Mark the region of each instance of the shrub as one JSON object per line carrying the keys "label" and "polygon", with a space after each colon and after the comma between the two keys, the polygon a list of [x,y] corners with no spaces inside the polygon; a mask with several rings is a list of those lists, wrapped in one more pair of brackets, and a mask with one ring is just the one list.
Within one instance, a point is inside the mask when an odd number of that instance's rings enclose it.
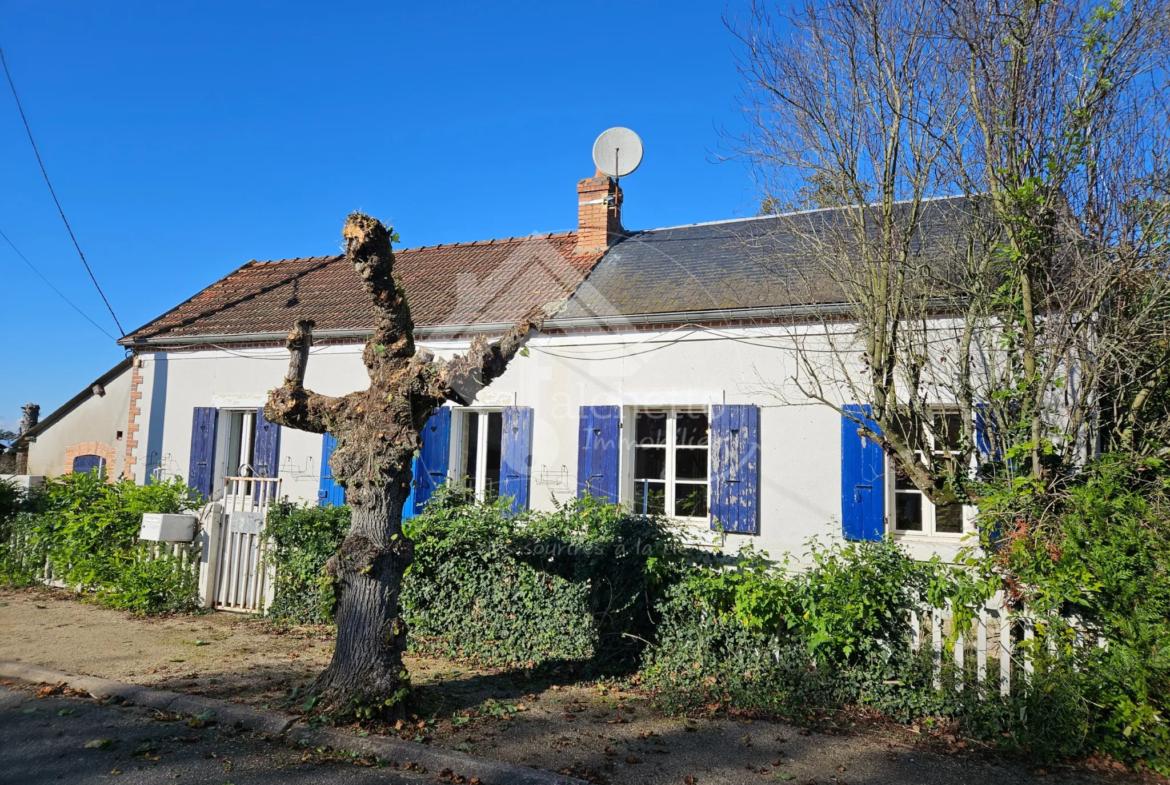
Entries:
{"label": "shrub", "polygon": [[324,576],[323,569],[328,558],[337,551],[350,525],[349,507],[313,507],[297,506],[286,502],[271,507],[266,522],[266,533],[269,543],[268,557],[276,566],[275,592],[268,614],[277,623],[288,625],[293,624],[324,623],[332,618],[334,597],[331,580]]}
{"label": "shrub", "polygon": [[179,513],[192,509],[198,500],[180,479],[140,487],[128,479],[108,484],[97,472],[71,474],[50,483],[23,502],[24,509],[8,520],[0,549],[0,582],[24,586],[38,581],[44,571],[78,591],[95,591],[99,600],[112,606],[147,613],[193,609],[197,599],[197,562],[186,563],[172,558],[161,558],[153,565],[149,546],[138,544],[137,537],[143,512]]}
{"label": "shrub", "polygon": [[[1140,761],[1163,774],[1170,773],[1170,467],[1161,459],[1105,455],[1077,474],[1040,487],[1027,482],[989,488],[981,504],[986,520],[985,540],[991,555],[981,565],[985,573],[1002,578],[1013,604],[1038,618],[1041,635],[1033,649],[1044,688],[1034,684],[1029,696],[1031,717],[1048,715],[1063,724],[1084,728],[1068,735],[1050,754],[1067,754],[1068,738],[1079,739],[1076,752],[1102,751],[1128,762]],[[1078,637],[1062,618],[1076,615],[1090,634]],[[1098,634],[1108,643],[1104,649],[1093,645]],[[1036,747],[1049,749],[1041,736]],[[1037,734],[1045,723],[1033,722]],[[1046,695],[1060,696],[1049,702]]]}
{"label": "shrub", "polygon": [[[508,515],[506,503],[473,504],[465,491],[447,488],[430,501],[424,515],[407,522],[407,533],[415,542],[415,562],[404,586],[403,603],[412,632],[412,645],[420,650],[475,659],[486,664],[539,663],[554,660],[589,661],[598,669],[635,666],[644,640],[652,636],[657,598],[670,582],[674,537],[660,519],[635,517],[619,506],[606,504],[589,497],[559,506],[553,511]],[[466,634],[473,623],[476,635]]]}
{"label": "shrub", "polygon": [[24,493],[12,481],[0,480],[0,527],[4,526],[6,522],[15,516],[24,500]]}
{"label": "shrub", "polygon": [[[461,488],[443,487],[437,493],[421,516],[404,522],[404,531],[415,542],[414,561],[404,582],[401,597],[402,615],[408,620],[409,644],[413,650],[475,660],[487,665],[536,664],[553,661],[588,661],[597,668],[634,667],[645,640],[653,635],[655,607],[671,580],[674,539],[661,521],[632,516],[618,507],[589,499],[573,501],[549,513],[531,512],[513,516],[503,502],[480,504]],[[287,505],[270,513],[268,529],[277,570],[277,588],[270,614],[282,623],[326,620],[332,608],[332,587],[321,571],[342,540],[350,520],[346,508],[295,508]]]}
{"label": "shrub", "polygon": [[891,542],[823,544],[813,541],[807,554],[811,567],[804,572],[790,572],[787,560],[774,565],[765,554],[748,548],[725,563],[694,564],[684,582],[673,589],[663,607],[657,642],[647,651],[643,682],[669,710],[684,712],[715,707],[744,709],[798,719],[811,708],[835,708],[851,704],[866,704],[905,719],[938,710],[940,701],[920,689],[931,682],[929,664],[914,657],[908,644],[910,608],[923,607],[935,588],[958,577],[939,562],[916,563]]}

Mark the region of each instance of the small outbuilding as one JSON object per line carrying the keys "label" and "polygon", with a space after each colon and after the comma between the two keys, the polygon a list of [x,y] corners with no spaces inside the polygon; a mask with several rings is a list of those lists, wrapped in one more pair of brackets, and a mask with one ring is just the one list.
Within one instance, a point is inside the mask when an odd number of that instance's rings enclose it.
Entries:
{"label": "small outbuilding", "polygon": [[133,450],[134,445],[127,437],[127,424],[130,408],[132,359],[126,358],[87,386],[63,405],[20,435],[11,448],[19,454],[23,453],[21,474],[50,477],[77,472],[99,470],[112,482],[126,472],[127,447]]}

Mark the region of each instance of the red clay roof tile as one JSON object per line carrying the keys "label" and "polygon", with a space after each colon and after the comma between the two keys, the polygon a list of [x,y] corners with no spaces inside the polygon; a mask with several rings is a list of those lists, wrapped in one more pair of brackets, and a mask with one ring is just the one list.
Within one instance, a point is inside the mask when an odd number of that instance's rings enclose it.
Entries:
{"label": "red clay roof tile", "polygon": [[[599,259],[601,254],[573,254],[576,232],[395,250],[395,272],[402,282],[416,326],[456,325],[515,321],[537,306],[568,298]],[[298,318],[312,318],[320,330],[370,328],[374,314],[356,275],[343,255],[249,262],[170,311],[125,336],[123,343],[170,336],[224,335],[278,332],[290,329]]]}

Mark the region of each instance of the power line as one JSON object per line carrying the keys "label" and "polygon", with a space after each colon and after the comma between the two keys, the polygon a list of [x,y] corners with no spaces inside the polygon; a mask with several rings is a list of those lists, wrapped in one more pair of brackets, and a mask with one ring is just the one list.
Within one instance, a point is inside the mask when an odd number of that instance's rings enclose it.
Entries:
{"label": "power line", "polygon": [[123,337],[125,332],[117,318],[109,302],[97,281],[78,243],[54,190],[38,150],[28,122],[19,99],[15,85],[11,76],[1,47],[0,50],[0,64],[2,64],[34,153],[55,204],[84,266]]}
{"label": "power line", "polygon": [[4,232],[0,229],[0,235],[24,262],[63,300],[100,331],[106,335],[112,340],[117,340],[76,305],[71,301],[46,278],[23,254],[12,242]]}

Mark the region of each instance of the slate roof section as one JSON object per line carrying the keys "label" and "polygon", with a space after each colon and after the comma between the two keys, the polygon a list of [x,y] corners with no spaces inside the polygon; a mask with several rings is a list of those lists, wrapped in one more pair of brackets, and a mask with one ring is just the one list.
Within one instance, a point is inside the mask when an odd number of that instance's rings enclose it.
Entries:
{"label": "slate roof section", "polygon": [[[837,254],[849,254],[852,235],[842,209],[822,210],[633,232],[610,249],[555,318],[617,317],[650,314],[843,303],[841,291],[818,258],[827,250]],[[943,264],[961,250],[966,201],[959,198],[926,201],[921,232],[915,248],[927,262]]]}
{"label": "slate roof section", "polygon": [[[573,253],[577,235],[571,232],[482,242],[462,243],[395,250],[396,274],[401,278],[416,327],[514,322],[536,307],[563,301],[569,297],[601,255]],[[119,343],[200,335],[237,335],[288,331],[299,318],[314,318],[318,330],[369,329],[375,316],[352,266],[340,255],[248,263],[173,309],[126,336]]]}

